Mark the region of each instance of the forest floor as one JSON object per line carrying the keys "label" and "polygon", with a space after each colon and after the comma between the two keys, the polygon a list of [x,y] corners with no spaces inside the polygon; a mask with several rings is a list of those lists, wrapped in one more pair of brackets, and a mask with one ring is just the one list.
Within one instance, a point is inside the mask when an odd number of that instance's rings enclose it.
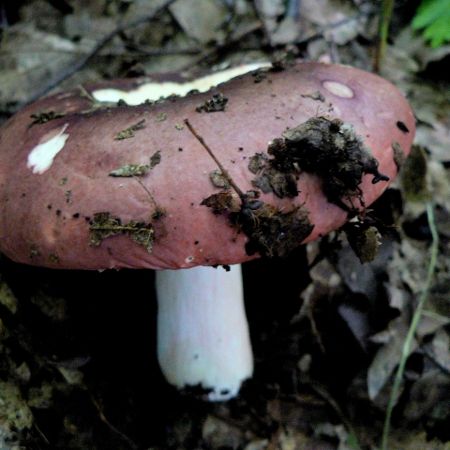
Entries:
{"label": "forest floor", "polygon": [[[418,299],[425,294],[426,303],[413,340],[392,417],[389,449],[450,449],[450,91],[448,82],[450,45],[432,48],[410,27],[418,2],[399,1],[394,11],[389,42],[380,73],[399,87],[411,103],[417,118],[417,135],[412,153],[399,178],[370,209],[380,226],[381,244],[374,260],[362,265],[341,230],[304,247],[284,259],[258,260],[244,264],[245,299],[255,357],[255,375],[243,385],[240,397],[225,403],[206,403],[187,393],[179,393],[165,382],[156,362],[154,274],[150,271],[116,271],[90,272],[43,269],[16,264],[0,254],[0,449],[243,449],[247,450],[280,449],[378,449],[395,373]],[[154,73],[219,69],[246,62],[297,59],[342,63],[372,71],[377,38],[378,2],[329,0],[277,1],[243,1],[196,0],[100,0],[82,1],[23,0],[0,4],[0,124],[25,104],[39,96],[107,78],[144,76]],[[438,231],[438,257],[430,259],[433,226]],[[430,286],[425,283],[430,263],[436,265]],[[276,280],[276,285],[268,285],[264,280]]]}

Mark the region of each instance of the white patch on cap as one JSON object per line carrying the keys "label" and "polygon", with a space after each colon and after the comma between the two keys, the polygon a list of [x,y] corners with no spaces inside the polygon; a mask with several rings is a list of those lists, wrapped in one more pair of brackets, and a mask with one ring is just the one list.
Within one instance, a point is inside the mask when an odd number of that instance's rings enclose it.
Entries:
{"label": "white patch on cap", "polygon": [[346,98],[353,98],[354,94],[353,90],[344,84],[334,81],[326,81],[322,83],[324,88],[328,90],[331,93],[339,97]]}
{"label": "white patch on cap", "polygon": [[270,63],[265,62],[263,63],[256,63],[243,65],[221,71],[190,81],[180,83],[172,82],[152,82],[146,83],[131,91],[125,91],[114,89],[101,89],[92,92],[93,97],[100,102],[117,102],[121,99],[130,105],[138,105],[143,103],[147,100],[154,101],[171,96],[171,95],[184,96],[193,90],[204,92],[219,84],[241,75],[263,67],[269,67]]}
{"label": "white patch on cap", "polygon": [[56,155],[62,150],[69,135],[69,134],[64,133],[68,126],[67,122],[56,134],[52,132],[52,136],[32,149],[28,156],[27,167],[31,169],[34,174],[41,174],[50,168]]}
{"label": "white patch on cap", "polygon": [[185,263],[187,264],[191,264],[194,260],[195,259],[194,256],[189,256],[185,258]]}

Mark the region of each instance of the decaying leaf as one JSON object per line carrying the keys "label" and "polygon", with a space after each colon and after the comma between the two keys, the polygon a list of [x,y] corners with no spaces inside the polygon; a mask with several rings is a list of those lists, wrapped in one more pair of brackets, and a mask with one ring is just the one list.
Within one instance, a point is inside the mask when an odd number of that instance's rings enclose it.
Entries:
{"label": "decaying leaf", "polygon": [[157,151],[151,156],[150,161],[150,169],[152,169],[161,162],[161,152],[159,151]]}
{"label": "decaying leaf", "polygon": [[167,113],[163,112],[161,112],[156,115],[156,119],[154,119],[158,122],[164,122],[167,118]]}
{"label": "decaying leaf", "polygon": [[366,226],[360,223],[349,222],[348,226],[344,227],[349,244],[359,259],[361,263],[366,263],[374,260],[378,252],[379,247],[381,244],[381,236],[377,228],[373,226]]}
{"label": "decaying leaf", "polygon": [[[375,400],[392,375],[400,360],[403,344],[406,336],[409,323],[407,321],[408,315],[403,313],[400,317],[391,322],[387,330],[372,337],[371,341],[379,342],[380,339],[387,342],[377,352],[369,368],[367,376],[367,383],[368,393],[371,400]],[[414,351],[417,347],[417,343],[414,339],[411,350]]]}
{"label": "decaying leaf", "polygon": [[127,235],[134,241],[145,248],[150,253],[152,252],[154,237],[154,229],[152,224],[138,221],[133,221],[123,224],[120,218],[112,216],[109,212],[100,212],[95,214],[93,218],[90,222],[89,231],[90,229],[90,245],[96,247],[100,246],[105,239],[115,236],[122,235]]}
{"label": "decaying leaf", "polygon": [[159,164],[161,160],[161,155],[159,150],[151,156],[149,164],[127,164],[121,167],[110,172],[108,176],[117,177],[127,177],[142,176],[146,175],[149,171]]}
{"label": "decaying leaf", "polygon": [[150,165],[146,164],[128,164],[121,167],[110,172],[108,176],[117,177],[124,177],[143,176],[147,174],[150,169]]}
{"label": "decaying leaf", "polygon": [[16,313],[17,309],[17,300],[10,288],[0,277],[0,304],[4,306],[12,313]]}
{"label": "decaying leaf", "polygon": [[313,100],[323,102],[325,101],[325,97],[323,95],[320,91],[316,91],[309,94],[302,94],[301,96],[305,98],[310,98]]}
{"label": "decaying leaf", "polygon": [[305,207],[296,207],[289,211],[283,211],[271,205],[258,201],[242,205],[240,211],[232,216],[232,220],[242,229],[249,239],[246,245],[246,252],[250,255],[257,252],[264,256],[271,257],[282,257],[287,255],[294,249],[298,247],[301,243],[312,231],[314,227],[309,220],[309,214]]}
{"label": "decaying leaf", "polygon": [[72,66],[79,58],[78,52],[79,46],[71,40],[60,35],[54,30],[43,31],[31,23],[23,22],[13,27],[7,27],[4,31],[4,37],[0,42],[0,65],[2,69],[0,73],[0,84],[2,88],[0,92],[0,105],[19,103],[25,103],[42,89],[47,84],[49,79],[55,77]]}
{"label": "decaying leaf", "polygon": [[229,211],[237,211],[239,208],[239,206],[237,198],[233,196],[229,190],[213,194],[206,198],[201,202],[201,205],[211,208],[214,214],[220,214]]}
{"label": "decaying leaf", "polygon": [[414,201],[420,201],[428,198],[430,194],[428,189],[427,172],[427,158],[424,149],[418,146],[413,146],[410,154],[403,167],[401,178],[402,187],[407,200]]}
{"label": "decaying leaf", "polygon": [[202,427],[202,436],[205,442],[212,448],[238,448],[243,440],[243,435],[242,430],[218,418],[211,415],[208,415]]}
{"label": "decaying leaf", "polygon": [[119,132],[118,132],[114,138],[116,140],[122,140],[132,138],[135,136],[135,132],[144,128],[145,128],[145,119],[143,119],[138,122]]}
{"label": "decaying leaf", "polygon": [[49,121],[64,117],[66,113],[51,111],[42,111],[40,112],[31,114],[31,116],[30,116],[33,120],[31,124],[31,125],[47,123]]}
{"label": "decaying leaf", "polygon": [[16,385],[11,382],[7,382],[0,380],[0,437],[1,439],[4,432],[7,436],[17,430],[23,430],[26,428],[31,428],[33,421],[33,417],[31,412],[25,401],[23,399],[19,389]]}
{"label": "decaying leaf", "polygon": [[220,170],[216,169],[209,173],[211,182],[215,187],[225,189],[229,189],[230,187],[229,181],[227,179],[222,173]]}

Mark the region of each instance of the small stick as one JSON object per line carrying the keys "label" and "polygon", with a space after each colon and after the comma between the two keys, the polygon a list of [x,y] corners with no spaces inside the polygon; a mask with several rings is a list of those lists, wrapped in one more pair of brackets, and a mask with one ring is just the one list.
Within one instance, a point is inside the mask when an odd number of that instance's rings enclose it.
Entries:
{"label": "small stick", "polygon": [[138,446],[125,434],[113,425],[109,421],[105,415],[101,406],[94,396],[90,393],[91,400],[93,404],[97,410],[100,419],[104,424],[108,426],[110,430],[116,434],[121,438],[128,444],[131,449],[138,449]]}
{"label": "small stick", "polygon": [[226,179],[227,181],[233,188],[239,196],[243,203],[247,197],[243,192],[236,184],[231,177],[227,171],[216,157],[213,152],[210,148],[205,142],[203,138],[195,130],[190,123],[188,119],[184,119],[184,122],[188,129],[201,144],[206,150],[211,157],[215,162],[219,168],[222,174]]}
{"label": "small stick", "polygon": [[108,33],[100,39],[89,53],[83,56],[80,60],[73,63],[72,65],[53,77],[50,78],[49,82],[45,85],[37,92],[27,100],[26,104],[28,104],[47,94],[48,92],[79,71],[95,58],[95,57],[115,36],[125,31],[136,27],[144,23],[152,20],[171,5],[176,0],[165,0],[164,3],[148,14],[140,17],[133,21],[118,25],[115,29]]}
{"label": "small stick", "polygon": [[[355,430],[352,424],[348,419],[346,415],[335,399],[328,392],[325,388],[318,383],[310,382],[309,385],[314,391],[317,394],[325,400],[329,404],[339,417],[346,428],[349,434],[353,436],[357,441],[357,435]],[[356,446],[354,446],[358,449],[360,448],[358,442],[356,442]]]}
{"label": "small stick", "polygon": [[[258,21],[251,23],[244,29],[236,33],[223,43],[217,45],[212,48],[207,48],[205,51],[201,52],[199,56],[181,68],[181,70],[186,70],[195,67],[204,62],[204,61],[217,56],[219,53],[223,53],[229,50],[235,49],[237,45],[244,41],[246,37],[260,30],[263,25]],[[256,49],[260,50],[260,46]]]}
{"label": "small stick", "polygon": [[150,191],[138,177],[134,176],[133,177],[140,185],[144,190],[145,191],[154,207],[156,208],[158,207],[156,202],[153,196]]}

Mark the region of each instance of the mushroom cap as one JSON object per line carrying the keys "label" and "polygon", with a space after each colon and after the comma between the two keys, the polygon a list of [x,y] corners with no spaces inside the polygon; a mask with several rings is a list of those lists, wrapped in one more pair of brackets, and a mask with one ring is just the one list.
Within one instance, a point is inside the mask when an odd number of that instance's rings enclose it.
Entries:
{"label": "mushroom cap", "polygon": [[[256,177],[248,168],[249,159],[257,153],[267,153],[268,143],[313,117],[338,118],[350,125],[379,162],[379,171],[392,179],[397,175],[395,148],[408,153],[414,136],[415,122],[410,106],[396,87],[378,76],[350,67],[317,63],[300,63],[281,71],[267,71],[239,76],[204,93],[171,98],[152,104],[96,108],[86,92],[93,92],[98,86],[54,95],[31,104],[15,115],[0,128],[0,250],[13,260],[28,264],[58,268],[98,269],[127,267],[160,269],[238,263],[254,258],[246,252],[247,236],[223,214],[215,214],[202,203],[204,199],[223,190],[212,183],[210,176],[219,167],[183,122],[187,119],[206,142],[239,188],[244,192],[256,189],[251,181]],[[305,208],[314,227],[303,243],[313,240],[341,226],[348,218],[347,212],[326,198],[321,181],[316,174],[301,172],[297,182],[299,195],[292,198],[279,198],[272,193],[261,193],[261,200],[284,211],[297,207]],[[360,186],[366,207],[388,187],[388,182],[372,183],[373,176],[366,173]],[[228,99],[224,111],[209,113],[195,110],[218,92]],[[114,177],[110,173],[131,164],[145,165],[147,172],[142,176]],[[116,86],[131,87],[122,81]],[[101,237],[92,233],[100,228]]]}

